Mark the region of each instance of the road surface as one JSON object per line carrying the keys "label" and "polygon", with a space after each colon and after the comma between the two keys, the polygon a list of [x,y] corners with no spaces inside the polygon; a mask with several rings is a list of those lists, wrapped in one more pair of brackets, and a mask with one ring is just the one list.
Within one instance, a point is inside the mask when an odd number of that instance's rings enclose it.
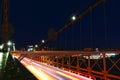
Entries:
{"label": "road surface", "polygon": [[45,64],[47,63],[43,63],[36,61],[32,60],[28,58],[25,58],[21,60],[21,63],[34,75],[37,79],[42,80],[93,80],[86,77],[82,76],[72,73],[69,72],[55,67]]}

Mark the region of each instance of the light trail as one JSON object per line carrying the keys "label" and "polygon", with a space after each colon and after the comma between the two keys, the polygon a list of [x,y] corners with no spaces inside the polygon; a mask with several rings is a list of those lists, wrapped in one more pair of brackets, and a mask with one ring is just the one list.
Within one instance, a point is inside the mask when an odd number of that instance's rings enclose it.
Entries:
{"label": "light trail", "polygon": [[[26,58],[25,58],[20,62],[24,62],[28,64],[33,65],[38,68],[42,70],[40,71],[42,71],[48,74],[49,75],[54,77],[55,78],[57,79],[55,80],[72,80],[68,78],[58,74],[56,74],[56,70],[49,66],[48,68],[48,66],[44,64],[40,64],[33,62],[34,61]],[[49,78],[46,80],[51,80]],[[31,61],[32,61],[32,62],[31,63]],[[47,66],[47,67],[46,68],[46,66]]]}
{"label": "light trail", "polygon": [[[31,63],[33,63],[44,69],[46,69],[48,72],[48,70],[53,71],[58,74],[65,76],[66,76],[73,80],[79,79],[82,80],[92,80],[92,79],[79,75],[66,71],[52,66],[50,66],[45,63],[41,63],[37,61],[33,62]],[[72,77],[68,77],[70,76],[72,76]],[[61,80],[60,78],[59,80]],[[62,73],[64,74],[61,74]]]}
{"label": "light trail", "polygon": [[71,79],[72,80],[80,80],[78,79],[66,74],[59,71],[57,71],[55,72],[61,75],[65,76]]}
{"label": "light trail", "polygon": [[21,63],[34,75],[37,79],[42,80],[92,80],[92,79],[82,76],[72,73],[66,71],[58,68],[52,67],[54,66],[47,65],[47,64],[36,61],[26,58],[25,57],[22,61],[21,59]]}
{"label": "light trail", "polygon": [[[55,71],[47,68],[46,69],[42,68],[43,71],[51,75],[51,76],[55,76],[54,77],[58,79],[56,80],[63,80],[65,79],[61,77],[55,74],[54,75]],[[44,66],[42,66],[40,67],[40,65],[36,63],[32,62],[34,64],[38,66],[41,68],[42,67]],[[46,72],[46,70],[47,70],[47,71]],[[53,72],[52,73],[52,71],[53,71]]]}
{"label": "light trail", "polygon": [[47,74],[41,70],[39,69],[41,68],[38,68],[32,65],[27,63],[28,62],[22,61],[21,62],[33,75],[39,80],[49,80],[47,79],[52,80],[58,80],[54,78]]}

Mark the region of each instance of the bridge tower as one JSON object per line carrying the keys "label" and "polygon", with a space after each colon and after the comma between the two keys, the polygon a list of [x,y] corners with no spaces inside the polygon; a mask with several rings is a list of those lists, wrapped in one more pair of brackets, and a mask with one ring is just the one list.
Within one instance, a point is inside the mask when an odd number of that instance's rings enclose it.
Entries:
{"label": "bridge tower", "polygon": [[9,31],[8,27],[9,29],[8,22],[8,0],[3,0],[4,7],[3,5],[4,8],[3,11],[4,9],[4,13],[3,16],[4,14],[3,19],[3,31],[2,36],[3,42],[7,42],[9,39]]}
{"label": "bridge tower", "polygon": [[11,27],[9,24],[8,17],[8,0],[2,0],[2,4],[3,6],[1,7],[2,9],[1,13],[2,11],[2,17],[1,15],[2,19],[1,17],[2,21],[1,19],[2,25],[0,31],[1,29],[0,33],[1,31],[1,35],[0,35],[2,40],[2,44],[4,44],[4,46],[2,50],[0,50],[0,80],[1,80],[5,79],[6,80],[5,78],[11,77],[11,73],[12,74],[11,72],[13,72],[17,71],[14,69],[16,69],[13,58],[9,51],[8,50],[8,45],[7,44],[11,35],[12,28]]}
{"label": "bridge tower", "polygon": [[9,6],[8,8],[8,0],[2,0],[2,6],[3,4],[2,9],[2,15],[3,13],[2,20],[1,33],[0,37],[1,35],[2,43],[4,43],[5,46],[8,46],[6,44],[10,38],[10,36],[11,36],[13,32],[13,28],[9,23],[8,10]]}

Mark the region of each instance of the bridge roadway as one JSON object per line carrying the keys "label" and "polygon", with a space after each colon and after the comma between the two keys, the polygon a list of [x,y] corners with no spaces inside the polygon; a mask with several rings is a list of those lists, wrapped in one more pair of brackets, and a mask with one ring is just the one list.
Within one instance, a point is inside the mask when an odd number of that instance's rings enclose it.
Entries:
{"label": "bridge roadway", "polygon": [[14,51],[11,53],[15,54],[13,53],[17,54],[16,53],[18,54],[30,56],[35,56],[33,55],[37,56],[35,55],[44,56],[58,56],[71,55],[83,55],[81,54],[88,55],[95,55],[93,54],[97,55],[96,54],[106,53],[110,54],[115,53],[116,54],[120,54],[120,51],[97,51],[99,52],[95,51],[35,51],[31,52],[25,51]]}
{"label": "bridge roadway", "polygon": [[68,72],[64,70],[62,70],[58,68],[48,65],[44,63],[39,62],[34,60],[32,60],[28,58],[25,58],[21,60],[21,63],[34,75],[37,79],[42,80],[92,80],[92,79],[82,76],[72,73]]}
{"label": "bridge roadway", "polygon": [[[11,53],[14,54],[12,55],[18,56],[18,60],[20,60],[22,62],[26,57],[30,59],[39,61],[44,62],[48,64],[52,64],[56,66],[69,67],[69,69],[68,70],[72,68],[76,69],[77,70],[81,71],[80,73],[85,74],[87,73],[82,72],[84,71],[88,73],[86,74],[93,73],[89,75],[91,75],[98,78],[102,80],[103,79],[107,80],[106,78],[115,79],[117,79],[115,80],[120,79],[119,74],[120,69],[119,66],[120,57],[119,59],[120,51],[97,51],[99,52],[93,51],[36,51],[32,52],[22,51],[15,51]],[[116,75],[113,73],[111,73],[113,68],[114,71],[114,68],[117,68]],[[85,57],[86,63],[82,63],[85,61],[84,60],[82,61],[80,56],[82,56],[84,59]],[[56,60],[57,55],[59,57],[61,58],[59,58],[60,62],[59,63],[58,59]],[[81,67],[79,67],[83,65],[87,65],[86,66],[85,68]],[[75,65],[74,64],[75,61],[76,66],[72,66],[71,64]],[[96,68],[96,64],[97,65],[99,66],[97,70]],[[69,64],[65,63],[67,60]],[[97,71],[100,69],[102,71]],[[113,66],[108,66],[108,65],[112,65]],[[102,64],[99,63],[103,62],[102,63]],[[66,60],[65,58],[66,55]],[[81,62],[82,64],[79,63]],[[48,59],[47,57],[48,55]],[[78,64],[79,66],[77,66]],[[106,68],[107,66],[107,70]],[[95,63],[92,63],[93,62]],[[105,74],[106,73],[108,74]],[[97,75],[94,75],[95,74]],[[100,75],[102,76],[99,76]]]}

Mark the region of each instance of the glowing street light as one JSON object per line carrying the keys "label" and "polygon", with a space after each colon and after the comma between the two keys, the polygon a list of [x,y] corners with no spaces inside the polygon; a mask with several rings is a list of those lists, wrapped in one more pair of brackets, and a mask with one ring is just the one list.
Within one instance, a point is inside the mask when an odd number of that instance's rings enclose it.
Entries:
{"label": "glowing street light", "polygon": [[76,16],[72,16],[72,19],[73,21],[76,20]]}
{"label": "glowing street light", "polygon": [[8,41],[7,45],[10,46],[12,45],[12,42],[10,41]]}
{"label": "glowing street light", "polygon": [[8,52],[11,51],[12,43],[11,41],[8,41],[7,46],[8,44]]}
{"label": "glowing street light", "polygon": [[0,49],[3,49],[4,45],[3,43],[1,46],[0,44]]}
{"label": "glowing street light", "polygon": [[42,43],[45,43],[45,40],[42,40]]}
{"label": "glowing street light", "polygon": [[39,45],[35,45],[36,49],[38,46]]}

